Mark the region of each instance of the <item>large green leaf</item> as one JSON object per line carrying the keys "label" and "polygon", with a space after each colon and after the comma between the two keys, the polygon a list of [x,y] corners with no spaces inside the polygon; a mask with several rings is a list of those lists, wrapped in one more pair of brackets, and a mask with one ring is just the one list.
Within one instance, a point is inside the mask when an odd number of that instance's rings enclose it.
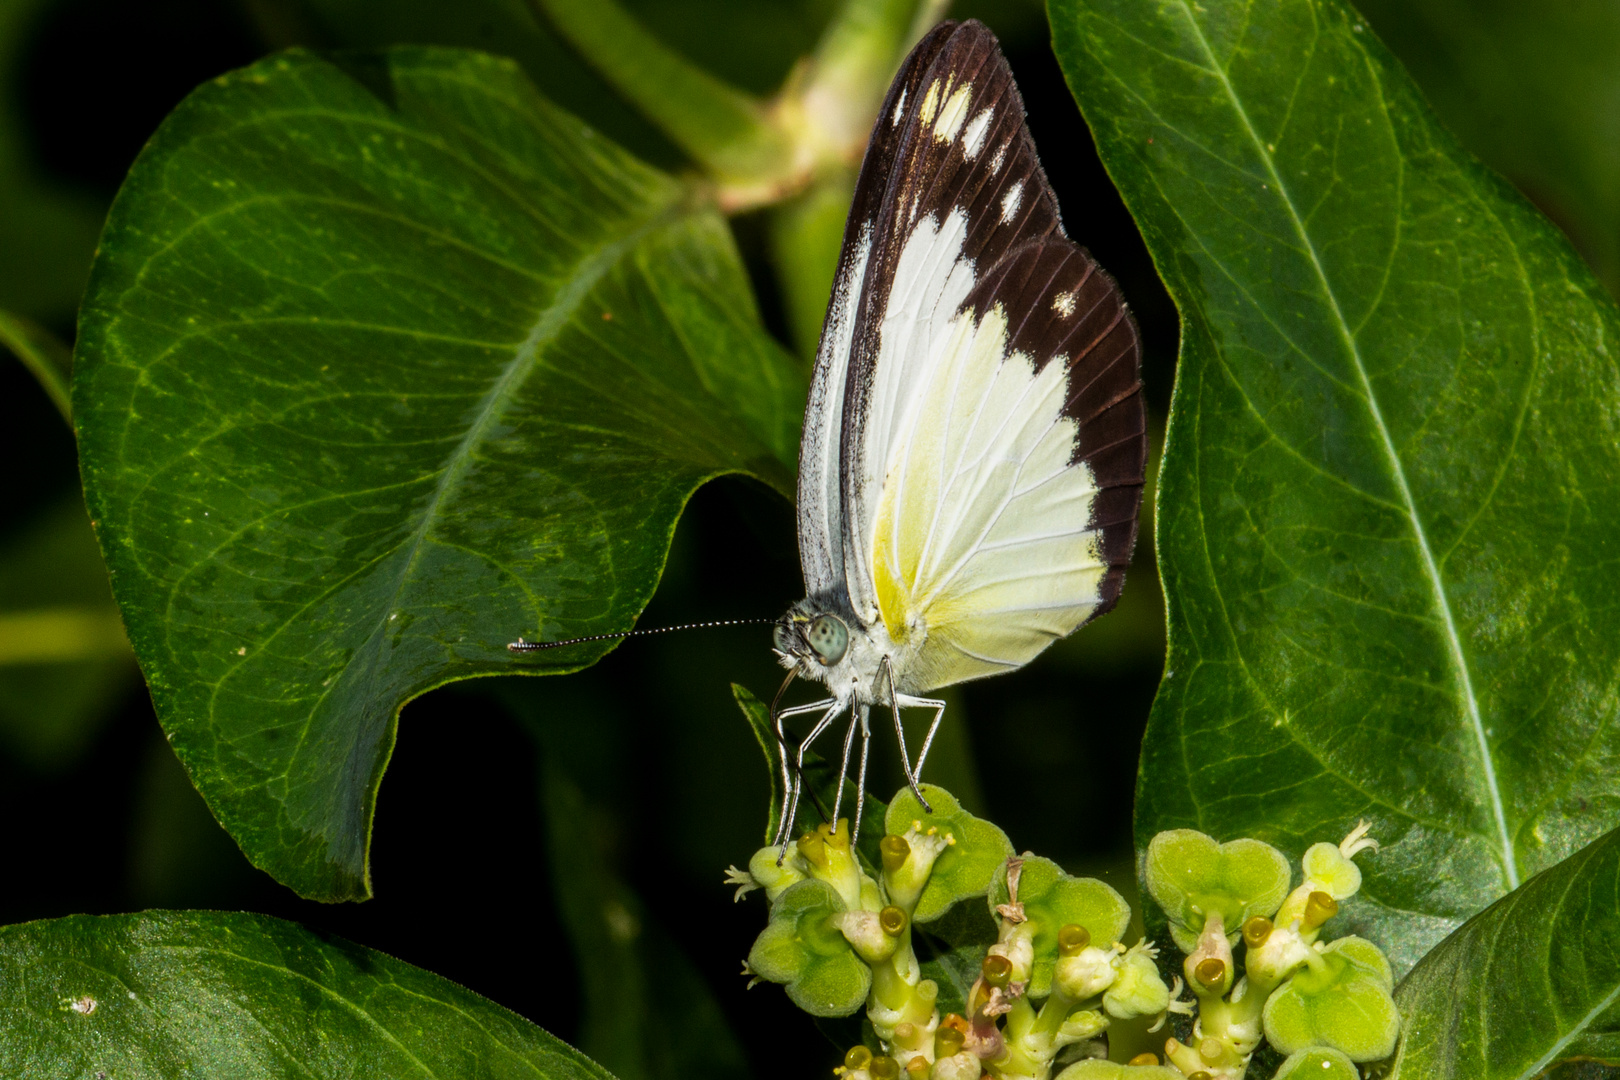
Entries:
{"label": "large green leaf", "polygon": [[41,1080],[104,1077],[120,1080],[219,1080],[224,1077],[348,1078],[361,1075],[393,1078],[472,1077],[556,1080],[612,1079],[606,1070],[514,1013],[438,976],[347,941],[316,935],[291,923],[251,914],[161,911],[119,916],[79,916],[0,928],[0,1075]]}
{"label": "large green leaf", "polygon": [[1411,82],[1355,14],[1341,1],[1052,0],[1056,46],[1068,77],[1183,318],[1182,352],[1158,496],[1158,547],[1170,614],[1170,657],[1146,738],[1139,781],[1138,844],[1165,828],[1191,826],[1222,839],[1258,836],[1298,856],[1311,841],[1335,840],[1365,816],[1385,849],[1363,860],[1367,884],[1346,911],[1346,929],[1379,941],[1401,972],[1466,917],[1620,822],[1619,661],[1613,536],[1620,497],[1620,396],[1612,344],[1620,337],[1615,308],[1563,237],[1506,183],[1476,163],[1431,117]]}
{"label": "large green leaf", "polygon": [[1573,1062],[1594,1058],[1620,1064],[1620,833],[1611,833],[1539,875],[1468,922],[1420,962],[1396,990],[1405,1033],[1391,1076],[1428,1080],[1516,1080],[1547,1076],[1559,1062],[1572,1062],[1568,1076],[1577,1075]]}
{"label": "large green leaf", "polygon": [[1443,121],[1482,159],[1511,178],[1566,229],[1612,292],[1620,294],[1620,47],[1620,6],[1609,3],[1526,4],[1520,0],[1355,0],[1376,31],[1406,65]]}
{"label": "large green leaf", "polygon": [[655,587],[677,515],[694,488],[715,475],[745,471],[789,491],[803,391],[800,368],[765,336],[724,222],[688,189],[642,165],[539,97],[511,62],[454,50],[404,49],[334,61],[294,51],[204,86],[167,119],[133,169],[112,210],[82,315],[74,401],[87,491],[132,640],[172,743],[212,808],[255,863],[308,897],[347,899],[369,896],[366,858],[374,800],[404,701],[453,679],[497,673],[577,670],[606,651],[604,642],[513,660],[507,641],[616,631],[631,624]]}

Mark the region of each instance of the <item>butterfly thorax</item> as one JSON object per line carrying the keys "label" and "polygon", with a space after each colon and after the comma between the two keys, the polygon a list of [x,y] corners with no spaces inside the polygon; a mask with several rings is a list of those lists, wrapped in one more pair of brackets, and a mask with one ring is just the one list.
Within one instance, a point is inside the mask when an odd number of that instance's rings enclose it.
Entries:
{"label": "butterfly thorax", "polygon": [[869,625],[831,598],[808,598],[795,603],[776,623],[773,633],[776,654],[782,665],[804,679],[824,683],[832,697],[845,704],[884,705],[891,699],[884,664],[888,659],[896,672],[896,689],[904,695],[909,687],[899,685],[898,649],[879,620]]}

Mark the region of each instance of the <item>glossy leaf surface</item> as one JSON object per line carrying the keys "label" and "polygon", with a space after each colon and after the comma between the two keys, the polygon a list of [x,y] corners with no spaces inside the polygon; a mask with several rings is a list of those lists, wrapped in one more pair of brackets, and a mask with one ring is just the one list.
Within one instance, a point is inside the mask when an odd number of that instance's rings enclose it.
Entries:
{"label": "glossy leaf surface", "polygon": [[1548,1076],[1582,1076],[1581,1059],[1620,1061],[1620,833],[1611,833],[1536,877],[1474,918],[1423,959],[1395,990],[1404,1032],[1391,1080],[1502,1080]]}
{"label": "glossy leaf surface", "polygon": [[1620,7],[1606,3],[1529,5],[1509,0],[1357,0],[1357,7],[1412,74],[1440,117],[1481,159],[1513,180],[1566,230],[1612,292],[1620,294],[1620,106]]}
{"label": "glossy leaf surface", "polygon": [[1170,655],[1145,742],[1136,814],[1139,846],[1160,829],[1192,826],[1223,840],[1253,835],[1297,858],[1307,845],[1369,819],[1384,850],[1362,861],[1367,885],[1346,911],[1346,928],[1384,945],[1399,974],[1465,918],[1620,822],[1619,636],[1615,632],[1613,507],[1620,504],[1620,390],[1612,348],[1620,329],[1614,306],[1560,233],[1515,191],[1468,156],[1430,114],[1410,80],[1345,3],[1290,0],[1267,4],[1053,0],[1057,54],[1183,318],[1183,345],[1158,497],[1158,548],[1170,612]]}
{"label": "glossy leaf surface", "polygon": [[656,585],[677,515],[694,488],[715,475],[744,471],[789,492],[803,392],[800,368],[764,335],[725,223],[673,180],[642,165],[542,99],[511,62],[454,50],[402,49],[335,62],[294,51],[207,84],[170,116],[135,166],[113,209],[82,317],[74,402],[87,489],[130,634],[172,743],[214,811],[254,862],[306,896],[344,900],[369,896],[367,853],[373,804],[402,703],[436,685],[479,674],[574,671],[606,652],[607,642],[514,659],[504,646],[518,636],[559,638],[628,628]]}
{"label": "glossy leaf surface", "polygon": [[0,1074],[44,1080],[105,1076],[128,1080],[217,1080],[221,1077],[349,1078],[359,1075],[405,1078],[464,1076],[558,1080],[612,1079],[606,1071],[529,1021],[443,978],[342,939],[318,936],[291,923],[251,914],[161,911],[119,916],[79,916],[0,928]]}

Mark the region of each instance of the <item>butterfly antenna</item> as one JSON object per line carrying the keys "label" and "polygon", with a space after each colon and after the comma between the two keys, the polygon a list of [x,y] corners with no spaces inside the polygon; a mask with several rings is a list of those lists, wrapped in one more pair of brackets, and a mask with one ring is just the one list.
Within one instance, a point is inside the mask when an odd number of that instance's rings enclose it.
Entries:
{"label": "butterfly antenna", "polygon": [[544,650],[582,643],[626,638],[694,629],[775,623],[776,619],[768,618],[714,621],[586,636],[550,642],[530,642],[520,638],[506,646],[512,652],[526,652]]}

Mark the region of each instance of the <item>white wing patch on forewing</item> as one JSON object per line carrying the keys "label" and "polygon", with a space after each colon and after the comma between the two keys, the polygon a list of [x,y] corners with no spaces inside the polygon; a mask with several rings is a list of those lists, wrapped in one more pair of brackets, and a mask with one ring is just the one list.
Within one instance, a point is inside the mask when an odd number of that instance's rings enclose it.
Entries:
{"label": "white wing patch on forewing", "polygon": [[907,96],[908,88],[902,87],[893,112],[891,122],[893,126],[898,126],[903,118]]}
{"label": "white wing patch on forewing", "polygon": [[963,153],[968,160],[976,159],[983,148],[990,125],[994,117],[993,110],[988,108],[980,111],[967,125],[962,135]]}
{"label": "white wing patch on forewing", "polygon": [[806,579],[807,594],[813,596],[844,584],[839,456],[844,393],[859,302],[872,244],[872,226],[866,225],[859,234],[853,256],[835,284],[806,409],[800,456],[798,507],[801,562]]}
{"label": "white wing patch on forewing", "polygon": [[1011,224],[1015,219],[1022,204],[1023,181],[1019,180],[1010,185],[1003,196],[1001,219],[1003,223]]}
{"label": "white wing patch on forewing", "polygon": [[948,142],[955,138],[962,128],[970,108],[972,83],[964,83],[953,91],[946,100],[934,125],[934,139],[943,142]]}
{"label": "white wing patch on forewing", "polygon": [[896,263],[887,303],[879,328],[879,354],[875,363],[863,438],[862,473],[858,479],[850,546],[845,556],[852,600],[858,613],[875,622],[878,612],[868,558],[878,494],[893,461],[905,454],[895,444],[911,426],[911,417],[924,408],[928,387],[938,383],[938,370],[951,329],[951,319],[975,284],[974,266],[961,253],[967,232],[967,218],[962,208],[954,208],[941,223],[929,214],[912,227]]}
{"label": "white wing patch on forewing", "polygon": [[930,377],[904,418],[877,505],[870,556],[875,594],[889,635],[910,657],[901,665],[912,693],[1020,666],[1085,620],[1100,602],[1099,587],[1106,570],[1099,531],[1087,528],[1098,488],[1086,463],[1069,464],[1079,427],[1062,413],[1068,387],[1061,357],[1037,370],[1028,356],[1008,353],[1008,325],[999,304],[980,318],[968,311],[950,320],[946,334],[937,336]]}

